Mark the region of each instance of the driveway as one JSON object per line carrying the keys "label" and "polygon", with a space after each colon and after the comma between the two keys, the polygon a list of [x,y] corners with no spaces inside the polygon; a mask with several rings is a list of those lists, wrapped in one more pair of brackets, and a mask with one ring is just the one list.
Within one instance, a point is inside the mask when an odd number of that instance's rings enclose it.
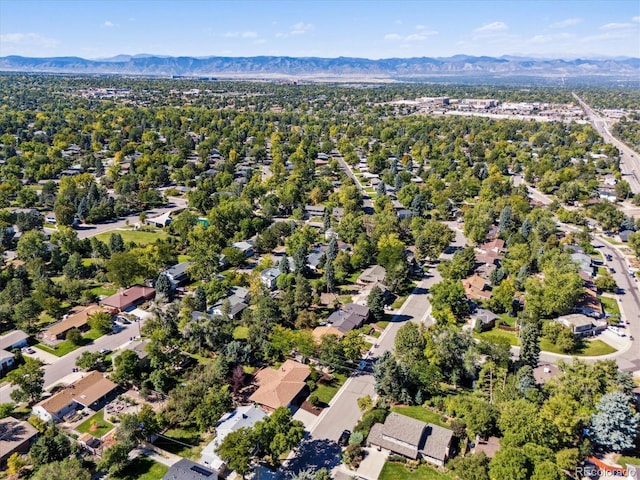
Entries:
{"label": "driveway", "polygon": [[389,452],[385,450],[379,451],[375,448],[368,447],[363,449],[364,457],[360,465],[355,471],[350,469],[344,464],[339,465],[333,472],[335,478],[353,478],[354,475],[360,478],[368,480],[377,480],[389,455]]}

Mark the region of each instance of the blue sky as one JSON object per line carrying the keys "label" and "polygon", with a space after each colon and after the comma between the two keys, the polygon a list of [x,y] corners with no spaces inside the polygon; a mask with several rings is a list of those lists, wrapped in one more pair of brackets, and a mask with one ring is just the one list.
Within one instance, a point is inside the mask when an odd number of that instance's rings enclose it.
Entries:
{"label": "blue sky", "polygon": [[418,0],[402,1],[380,0],[235,0],[128,0],[118,1],[96,0],[0,0],[0,55],[108,57],[119,54],[149,53],[163,55],[208,56],[245,56],[268,55],[383,58],[424,56],[435,57],[459,54],[482,55],[525,55],[568,58],[606,56],[640,56],[640,0],[504,0],[500,1]]}

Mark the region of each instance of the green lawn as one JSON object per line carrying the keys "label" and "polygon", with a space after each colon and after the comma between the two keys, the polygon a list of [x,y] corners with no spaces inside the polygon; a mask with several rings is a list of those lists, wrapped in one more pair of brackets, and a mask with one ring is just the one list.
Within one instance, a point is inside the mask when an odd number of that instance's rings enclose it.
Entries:
{"label": "green lawn", "polygon": [[338,373],[333,373],[334,379],[330,384],[319,384],[312,394],[317,396],[320,402],[325,404],[329,404],[329,403],[346,380],[346,376]]}
{"label": "green lawn", "polygon": [[103,286],[98,286],[91,289],[90,291],[96,295],[101,296],[110,296],[114,294],[118,291],[118,289],[114,287],[110,287],[102,285]]}
{"label": "green lawn", "polygon": [[618,464],[626,468],[627,464],[636,465],[640,465],[640,457],[632,456],[621,455],[616,461]]}
{"label": "green lawn", "polygon": [[35,345],[37,348],[57,356],[61,357],[69,353],[82,346],[88,345],[100,337],[104,335],[104,334],[96,330],[92,329],[83,334],[83,338],[79,345],[76,345],[66,340],[65,340],[58,344],[54,348],[41,343]]}
{"label": "green lawn", "polygon": [[620,312],[618,304],[616,299],[604,296],[598,296],[606,313],[613,315],[611,316],[616,315],[620,316]]}
{"label": "green lawn", "polygon": [[396,300],[391,304],[392,309],[398,309],[403,305],[406,300],[408,296],[409,295],[404,295],[396,298]]}
{"label": "green lawn", "polygon": [[376,324],[381,330],[385,330],[388,325],[391,322],[384,320],[382,321],[376,322]]}
{"label": "green lawn", "polygon": [[[95,437],[99,438],[103,436],[114,428],[114,425],[104,420],[104,413],[102,409],[76,427],[76,430],[82,433],[89,433]],[[95,431],[91,431],[91,424],[94,419],[97,423],[97,428]]]}
{"label": "green lawn", "polygon": [[167,237],[166,233],[160,231],[152,232],[129,230],[115,230],[111,231],[105,232],[96,236],[97,239],[107,244],[108,246],[110,237],[112,233],[119,233],[122,237],[125,243],[130,242],[134,242],[140,245],[144,245],[152,243],[158,239]]}
{"label": "green lawn", "polygon": [[246,340],[248,337],[249,332],[249,328],[245,326],[239,326],[234,329],[233,334],[233,338],[236,340]]}
{"label": "green lawn", "polygon": [[384,466],[379,476],[379,480],[448,480],[452,478],[449,475],[442,473],[427,465],[421,465],[414,471],[410,471],[402,464],[398,463],[394,463],[387,461]]}
{"label": "green lawn", "polygon": [[448,428],[447,422],[443,421],[441,415],[431,410],[421,406],[410,406],[408,407],[392,407],[391,411],[428,423],[430,423]]}
{"label": "green lawn", "polygon": [[513,328],[516,324],[517,320],[517,318],[511,316],[506,313],[500,313],[502,314],[498,314],[498,316],[501,320],[502,324]]}
{"label": "green lawn", "polygon": [[560,350],[552,343],[545,339],[541,338],[540,344],[541,350],[553,353],[567,355],[578,356],[598,356],[613,353],[617,350],[601,340],[583,340],[578,349],[574,352],[568,353]]}
{"label": "green lawn", "polygon": [[158,447],[180,456],[191,459],[195,459],[199,458],[202,448],[200,445],[203,439],[201,437],[196,424],[178,428],[173,428],[166,431],[162,434],[163,436],[158,438],[155,443]]}
{"label": "green lawn", "polygon": [[110,476],[111,479],[116,480],[161,480],[168,471],[169,467],[156,462],[147,457],[137,457],[128,465],[120,475],[116,476]]}
{"label": "green lawn", "polygon": [[503,338],[507,339],[512,346],[519,346],[519,339],[514,333],[496,328],[491,330],[479,333],[474,331],[473,336],[475,338],[485,340],[491,342],[492,339]]}
{"label": "green lawn", "polygon": [[177,256],[179,264],[180,263],[185,262],[192,260],[190,259],[192,258],[188,255],[181,254]]}
{"label": "green lawn", "polygon": [[362,270],[358,270],[345,278],[346,282],[353,284],[355,284],[357,280],[362,273]]}

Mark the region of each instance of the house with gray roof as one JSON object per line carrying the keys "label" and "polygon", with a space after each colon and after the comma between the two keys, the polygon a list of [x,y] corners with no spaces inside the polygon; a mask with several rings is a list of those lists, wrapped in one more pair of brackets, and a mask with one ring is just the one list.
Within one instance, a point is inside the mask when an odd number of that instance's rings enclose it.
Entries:
{"label": "house with gray roof", "polygon": [[369,318],[370,314],[370,310],[368,306],[351,303],[346,305],[335,311],[328,317],[327,322],[340,331],[345,334],[354,329],[361,327]]}
{"label": "house with gray roof", "polygon": [[163,478],[163,480],[217,480],[218,476],[216,472],[190,460],[184,458],[171,466]]}
{"label": "house with gray roof", "polygon": [[413,459],[422,459],[442,467],[447,460],[450,452],[453,433],[450,429],[426,423],[394,412],[389,414],[384,424],[378,423],[374,424],[367,438],[367,444],[383,448],[397,454]]}
{"label": "house with gray roof", "polygon": [[274,290],[276,287],[276,283],[278,278],[281,274],[280,268],[275,267],[273,268],[269,268],[262,271],[260,278],[261,282],[270,290]]}
{"label": "house with gray roof", "polygon": [[192,265],[192,262],[182,262],[171,267],[162,272],[170,281],[174,289],[183,284],[189,280],[188,268]]}

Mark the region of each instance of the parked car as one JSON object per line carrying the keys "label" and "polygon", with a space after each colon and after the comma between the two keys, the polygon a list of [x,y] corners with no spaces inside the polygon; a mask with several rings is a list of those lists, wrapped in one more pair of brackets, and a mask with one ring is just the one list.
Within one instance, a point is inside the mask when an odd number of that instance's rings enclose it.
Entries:
{"label": "parked car", "polygon": [[35,350],[33,348],[29,347],[24,347],[22,351],[28,354],[35,354]]}
{"label": "parked car", "polygon": [[99,352],[100,354],[107,355],[111,353],[112,351],[112,350],[107,348],[103,348],[99,350]]}
{"label": "parked car", "polygon": [[340,446],[345,447],[348,445],[349,439],[352,433],[348,430],[344,430],[340,436],[338,442]]}
{"label": "parked car", "polygon": [[616,273],[616,271],[613,267],[609,267],[610,274],[611,273]]}

